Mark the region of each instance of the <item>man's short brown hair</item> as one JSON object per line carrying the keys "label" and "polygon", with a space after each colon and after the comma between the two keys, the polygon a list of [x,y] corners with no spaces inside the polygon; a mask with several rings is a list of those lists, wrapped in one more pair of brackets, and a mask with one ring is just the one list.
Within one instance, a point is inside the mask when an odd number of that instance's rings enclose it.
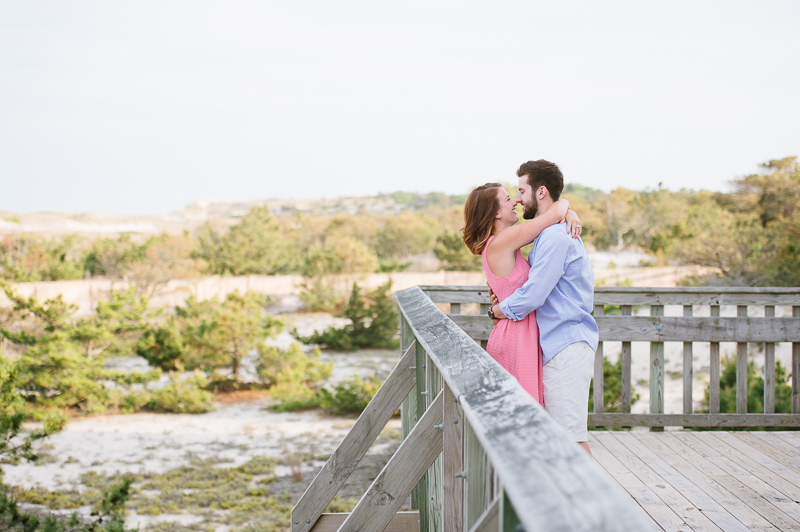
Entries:
{"label": "man's short brown hair", "polygon": [[527,161],[522,164],[517,171],[517,176],[520,177],[527,175],[527,182],[532,188],[534,192],[541,186],[545,186],[549,192],[551,199],[556,202],[559,199],[564,187],[563,175],[557,165],[551,162],[545,160]]}

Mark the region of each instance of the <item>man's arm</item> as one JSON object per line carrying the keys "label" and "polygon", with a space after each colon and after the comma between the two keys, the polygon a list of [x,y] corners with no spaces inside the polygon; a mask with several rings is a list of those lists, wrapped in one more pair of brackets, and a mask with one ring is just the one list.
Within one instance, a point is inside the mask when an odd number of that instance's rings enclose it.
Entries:
{"label": "man's arm", "polygon": [[528,280],[510,296],[500,303],[499,307],[492,307],[498,318],[501,311],[504,316],[516,321],[521,320],[544,304],[545,300],[555,287],[563,274],[566,257],[569,250],[570,240],[568,236],[554,231],[549,231],[542,235],[536,245],[534,263],[529,272]]}

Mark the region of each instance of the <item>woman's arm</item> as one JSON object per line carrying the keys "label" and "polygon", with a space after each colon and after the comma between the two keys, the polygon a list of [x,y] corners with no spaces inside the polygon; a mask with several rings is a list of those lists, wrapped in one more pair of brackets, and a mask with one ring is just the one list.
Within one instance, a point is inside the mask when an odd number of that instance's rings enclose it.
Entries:
{"label": "woman's arm", "polygon": [[574,239],[581,235],[582,229],[580,220],[576,212],[570,208],[567,213],[564,221],[567,223],[567,231]]}
{"label": "woman's arm", "polygon": [[508,228],[500,232],[492,243],[493,247],[499,244],[502,248],[509,249],[518,249],[533,242],[541,233],[544,229],[563,220],[566,215],[569,208],[569,202],[562,198],[556,202],[543,214],[525,223],[516,225]]}

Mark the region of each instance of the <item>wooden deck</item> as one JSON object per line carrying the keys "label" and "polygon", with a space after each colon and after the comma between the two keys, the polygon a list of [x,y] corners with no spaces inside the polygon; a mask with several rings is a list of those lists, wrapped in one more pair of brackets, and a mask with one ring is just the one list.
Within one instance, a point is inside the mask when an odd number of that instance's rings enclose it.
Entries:
{"label": "wooden deck", "polygon": [[660,528],[666,531],[771,531],[800,530],[800,432],[708,432],[676,431],[659,433],[638,431],[594,431],[589,434],[593,456],[611,476],[621,485]]}

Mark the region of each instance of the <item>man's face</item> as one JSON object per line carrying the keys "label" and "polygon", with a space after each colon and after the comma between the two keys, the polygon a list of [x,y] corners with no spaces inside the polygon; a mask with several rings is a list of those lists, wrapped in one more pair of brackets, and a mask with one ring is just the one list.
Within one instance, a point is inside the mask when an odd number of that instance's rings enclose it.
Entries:
{"label": "man's face", "polygon": [[538,201],[534,194],[532,187],[528,184],[528,174],[519,177],[517,202],[523,205],[523,218],[527,220],[533,219],[536,215],[538,211]]}

